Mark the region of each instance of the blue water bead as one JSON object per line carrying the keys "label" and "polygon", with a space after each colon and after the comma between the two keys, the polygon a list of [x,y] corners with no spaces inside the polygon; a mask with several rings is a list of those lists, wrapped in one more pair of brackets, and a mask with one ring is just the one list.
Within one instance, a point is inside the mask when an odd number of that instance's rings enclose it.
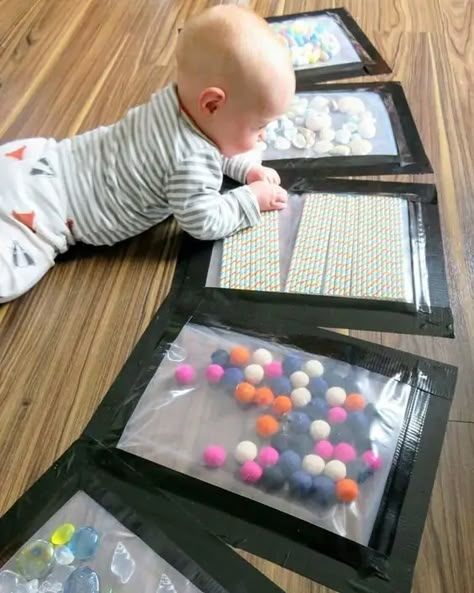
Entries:
{"label": "blue water bead", "polygon": [[303,457],[308,454],[313,453],[314,447],[314,441],[309,434],[292,434],[290,437],[290,449],[294,450],[299,456]]}
{"label": "blue water bead", "polygon": [[292,385],[289,379],[284,376],[279,377],[275,377],[269,380],[268,385],[272,390],[275,396],[284,395],[290,395],[293,389]]}
{"label": "blue water bead", "polygon": [[86,566],[84,567],[80,567],[73,571],[64,584],[64,593],[100,593],[100,583],[99,578],[96,572]]}
{"label": "blue water bead", "polygon": [[211,359],[213,364],[215,364],[219,365],[223,367],[227,366],[229,362],[229,355],[227,351],[223,349],[218,349],[211,355]]}
{"label": "blue water bead", "polygon": [[312,421],[320,419],[326,419],[329,407],[326,401],[320,398],[314,398],[309,404],[302,409],[302,410]]}
{"label": "blue water bead", "polygon": [[329,387],[327,381],[321,377],[312,377],[308,385],[308,389],[313,397],[320,396],[324,396]]}
{"label": "blue water bead", "polygon": [[280,453],[287,450],[291,448],[291,444],[290,435],[286,433],[279,432],[272,437],[271,441],[271,445]]}
{"label": "blue water bead", "polygon": [[289,428],[293,433],[298,434],[302,434],[307,433],[309,429],[311,424],[311,420],[305,413],[301,412],[297,412],[293,411],[288,414],[287,419]]}
{"label": "blue water bead", "polygon": [[288,482],[289,486],[290,493],[294,495],[299,497],[303,497],[308,496],[311,492],[313,485],[313,480],[311,475],[301,470],[298,470],[291,475]]}
{"label": "blue water bead", "polygon": [[335,482],[328,477],[323,475],[313,477],[313,482],[312,486],[313,496],[314,500],[321,506],[328,506],[336,502],[336,487]]}
{"label": "blue water bead", "polygon": [[351,462],[346,465],[347,475],[346,477],[352,479],[360,484],[365,482],[367,479],[373,475],[373,470],[369,467],[361,460],[356,460]]}
{"label": "blue water bead", "polygon": [[283,372],[289,376],[295,372],[300,370],[303,364],[303,362],[301,358],[297,356],[293,355],[289,355],[284,358],[282,364]]}
{"label": "blue water bead", "polygon": [[262,476],[258,484],[262,487],[269,492],[275,492],[282,489],[284,487],[286,480],[286,476],[281,467],[274,465],[264,468]]}
{"label": "blue water bead", "polygon": [[232,392],[233,392],[238,384],[244,381],[244,374],[242,370],[236,367],[230,367],[225,370],[221,383],[227,389]]}
{"label": "blue water bead", "polygon": [[363,410],[362,411],[349,412],[347,420],[347,425],[351,427],[355,435],[367,436],[370,426],[370,422]]}
{"label": "blue water bead", "polygon": [[76,530],[68,545],[77,560],[87,560],[93,557],[97,550],[100,540],[100,533],[92,527],[84,527]]}
{"label": "blue water bead", "polygon": [[281,454],[279,459],[278,464],[284,474],[289,477],[290,476],[301,468],[302,461],[300,456],[296,452],[292,450],[286,450]]}

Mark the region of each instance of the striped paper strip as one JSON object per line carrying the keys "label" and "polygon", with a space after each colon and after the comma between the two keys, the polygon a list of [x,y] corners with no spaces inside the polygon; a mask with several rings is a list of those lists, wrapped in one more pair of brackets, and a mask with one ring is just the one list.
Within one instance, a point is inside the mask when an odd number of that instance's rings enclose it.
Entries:
{"label": "striped paper strip", "polygon": [[220,288],[267,291],[280,291],[279,234],[279,220],[277,211],[263,213],[260,222],[257,226],[243,230],[224,240],[220,280]]}

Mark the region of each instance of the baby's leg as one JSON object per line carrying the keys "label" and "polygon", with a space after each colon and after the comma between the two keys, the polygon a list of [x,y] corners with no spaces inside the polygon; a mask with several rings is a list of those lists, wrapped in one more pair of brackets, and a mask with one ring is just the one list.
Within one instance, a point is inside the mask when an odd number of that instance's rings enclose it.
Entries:
{"label": "baby's leg", "polygon": [[36,284],[54,263],[55,256],[73,242],[66,220],[67,205],[54,169],[54,154],[51,150],[52,141],[38,138],[16,142],[0,146],[0,303],[9,301],[25,293]]}

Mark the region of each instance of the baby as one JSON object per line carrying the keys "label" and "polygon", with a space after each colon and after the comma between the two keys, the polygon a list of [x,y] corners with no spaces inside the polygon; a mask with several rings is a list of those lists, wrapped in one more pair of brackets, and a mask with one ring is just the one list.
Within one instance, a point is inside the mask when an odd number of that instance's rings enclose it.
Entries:
{"label": "baby", "polygon": [[[255,147],[263,139],[265,126],[285,112],[294,95],[295,81],[289,51],[265,21],[247,9],[229,5],[214,7],[191,19],[179,35],[177,51],[177,80],[153,96],[149,103],[133,108],[119,122],[58,142],[52,139],[38,138],[19,141],[0,146],[0,302],[11,300],[26,292],[52,267],[56,256],[78,241],[95,245],[109,245],[138,234],[173,215],[182,229],[199,239],[212,240],[223,238],[241,229],[258,224],[261,211],[285,208],[287,198],[276,171],[262,166]],[[219,193],[224,173],[245,185],[223,194]]]}

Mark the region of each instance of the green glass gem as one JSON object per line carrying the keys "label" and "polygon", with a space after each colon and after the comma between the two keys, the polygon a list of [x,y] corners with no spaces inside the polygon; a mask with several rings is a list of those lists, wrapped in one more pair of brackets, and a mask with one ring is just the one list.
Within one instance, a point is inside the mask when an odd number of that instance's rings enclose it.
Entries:
{"label": "green glass gem", "polygon": [[54,549],[50,542],[43,540],[36,540],[27,544],[19,551],[17,559],[17,571],[28,580],[41,579],[49,573],[54,563]]}

